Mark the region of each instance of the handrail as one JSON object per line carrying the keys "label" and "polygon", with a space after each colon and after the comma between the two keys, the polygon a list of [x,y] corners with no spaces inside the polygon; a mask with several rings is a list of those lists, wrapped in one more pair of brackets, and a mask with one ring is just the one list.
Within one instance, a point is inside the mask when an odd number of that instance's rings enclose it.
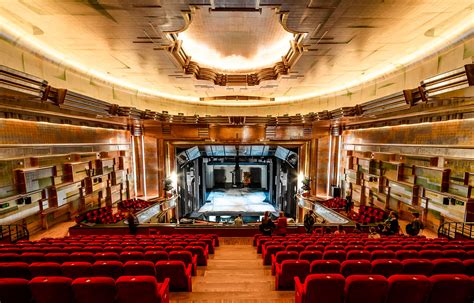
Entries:
{"label": "handrail", "polygon": [[13,243],[18,242],[16,241],[24,239],[28,240],[29,238],[29,232],[26,226],[24,225],[0,225],[1,229],[0,238],[0,242],[9,241],[7,242]]}
{"label": "handrail", "polygon": [[470,239],[474,239],[474,222],[445,222],[439,226],[438,231],[438,237],[445,237],[449,239],[463,238]]}

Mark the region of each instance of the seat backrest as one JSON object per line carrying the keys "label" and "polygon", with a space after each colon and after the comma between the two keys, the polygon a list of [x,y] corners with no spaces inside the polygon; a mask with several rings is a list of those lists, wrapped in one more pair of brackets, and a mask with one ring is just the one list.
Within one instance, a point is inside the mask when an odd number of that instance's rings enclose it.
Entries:
{"label": "seat backrest", "polygon": [[290,277],[294,277],[298,276],[303,282],[305,278],[310,272],[310,264],[308,261],[304,260],[284,260],[281,264],[281,269],[282,275]]}
{"label": "seat backrest", "polygon": [[188,251],[183,250],[181,251],[171,251],[168,256],[168,259],[171,260],[179,260],[184,262],[186,264],[184,265],[192,264],[193,260],[192,259],[192,253]]}
{"label": "seat backrest", "polygon": [[125,263],[125,262],[130,261],[140,260],[144,260],[144,253],[140,251],[125,251],[121,253],[120,254],[120,260]]}
{"label": "seat backrest", "polygon": [[87,278],[81,278],[75,279],[72,283],[72,287],[76,303],[115,303],[116,291],[115,280],[110,277],[89,277]]}
{"label": "seat backrest", "polygon": [[103,260],[101,261],[96,261],[92,266],[93,275],[97,277],[110,277],[114,279],[116,279],[121,276],[123,275],[123,266],[122,262],[113,260]]}
{"label": "seat backrest", "polygon": [[285,249],[287,251],[295,251],[300,252],[306,249],[305,248],[305,247],[301,245],[297,244],[289,244],[291,245],[287,245]]}
{"label": "seat backrest", "polygon": [[143,303],[154,303],[159,302],[159,298],[157,298],[157,286],[156,278],[149,276],[121,276],[116,280],[117,292],[117,303],[134,303],[138,302]]}
{"label": "seat backrest", "polygon": [[66,262],[61,265],[61,269],[63,273],[64,276],[74,279],[82,277],[89,277],[93,276],[92,267],[91,263],[87,262]]}
{"label": "seat backrest", "polygon": [[94,263],[95,261],[94,253],[90,252],[74,252],[70,254],[71,261],[74,262],[85,262]]}
{"label": "seat backrest", "polygon": [[396,258],[399,260],[411,259],[415,259],[419,257],[419,255],[418,251],[414,250],[410,250],[402,249],[404,250],[400,250],[396,251]]}
{"label": "seat backrest", "polygon": [[380,259],[372,261],[372,269],[371,274],[381,275],[385,276],[387,278],[393,275],[402,273],[403,270],[403,266],[401,261],[396,259]]}
{"label": "seat backrest", "polygon": [[423,275],[427,276],[431,275],[434,266],[432,262],[430,260],[426,259],[407,259],[402,261],[403,268],[402,273],[404,274],[419,275]]}
{"label": "seat backrest", "polygon": [[344,292],[345,280],[343,276],[339,274],[309,274],[306,279],[304,284],[305,292],[305,298],[304,302],[321,303],[340,303],[344,302],[343,298]]}
{"label": "seat backrest", "polygon": [[370,261],[366,260],[347,260],[341,263],[341,274],[345,277],[347,277],[351,275],[366,275],[370,274],[371,270],[371,265]]}
{"label": "seat backrest", "polygon": [[442,258],[442,251],[440,250],[420,250],[419,253],[420,258],[432,260]]}
{"label": "seat backrest", "polygon": [[[322,260],[323,256],[323,253],[319,251],[308,251],[306,250],[299,253],[299,258],[301,260],[306,260],[310,262],[310,263],[315,260]],[[287,252],[286,251],[287,255],[293,256],[294,254],[294,253],[298,254],[297,252],[292,252],[290,251],[291,252]]]}
{"label": "seat backrest", "polygon": [[310,269],[310,273],[313,274],[322,273],[326,274],[326,273],[330,274],[335,273],[340,273],[340,269],[341,263],[337,260],[316,260],[311,262]]}
{"label": "seat backrest", "polygon": [[348,251],[347,254],[346,259],[349,260],[362,260],[362,259],[366,260],[370,260],[371,256],[371,254],[369,251],[363,250],[350,250],[352,251]]}
{"label": "seat backrest", "polygon": [[371,260],[384,259],[394,259],[396,258],[396,254],[393,251],[389,250],[375,250],[371,252]]}
{"label": "seat backrest", "polygon": [[432,271],[432,275],[439,274],[464,274],[465,272],[464,264],[460,260],[456,259],[434,259],[436,260],[432,260],[432,262],[434,266]]}
{"label": "seat backrest", "polygon": [[428,278],[432,285],[432,289],[428,303],[443,303],[447,302],[454,303],[461,303],[468,302],[469,298],[473,295],[474,291],[474,281],[468,278],[468,276],[455,274],[456,275],[446,274],[442,274],[438,275],[434,275]]}
{"label": "seat backrest", "polygon": [[70,256],[68,253],[60,252],[62,253],[47,253],[45,256],[46,263],[47,262],[56,262],[60,264],[64,262],[66,262],[71,261]]}
{"label": "seat backrest", "polygon": [[31,272],[30,274],[28,263],[22,262],[2,262],[4,263],[0,263],[0,278],[17,278],[30,279],[31,277]]}
{"label": "seat backrest", "polygon": [[123,265],[124,275],[129,276],[151,276],[155,277],[156,275],[155,266],[153,262],[149,261],[128,261]]}
{"label": "seat backrest", "polygon": [[346,303],[384,303],[385,299],[387,295],[388,287],[388,282],[386,278],[380,275],[353,275],[346,278],[345,291]]}
{"label": "seat backrest", "polygon": [[71,286],[72,279],[65,277],[37,277],[31,280],[29,284],[35,303],[49,303],[53,302],[58,303],[74,303],[74,298]]}
{"label": "seat backrest", "polygon": [[96,261],[103,260],[114,260],[119,261],[120,259],[120,257],[118,253],[114,252],[100,252],[95,254],[95,259]]}
{"label": "seat backrest", "polygon": [[324,252],[323,257],[324,260],[337,260],[341,262],[344,262],[342,261],[346,260],[346,252],[343,250],[330,250]]}
{"label": "seat backrest", "polygon": [[30,289],[28,285],[29,280],[18,278],[0,278],[0,302],[9,303],[31,303],[32,299],[32,295]]}
{"label": "seat backrest", "polygon": [[386,303],[413,303],[426,302],[430,292],[431,288],[431,284],[429,280],[426,276],[420,275],[396,275],[392,275],[392,276],[388,278],[389,287],[388,291],[388,295]]}
{"label": "seat backrest", "polygon": [[31,274],[32,274],[32,277],[47,276],[62,276],[62,273],[61,268],[59,263],[53,262],[34,262],[29,265],[29,269]]}
{"label": "seat backrest", "polygon": [[474,277],[474,259],[467,259],[469,260],[464,260],[463,263],[465,271],[465,274],[469,276]]}

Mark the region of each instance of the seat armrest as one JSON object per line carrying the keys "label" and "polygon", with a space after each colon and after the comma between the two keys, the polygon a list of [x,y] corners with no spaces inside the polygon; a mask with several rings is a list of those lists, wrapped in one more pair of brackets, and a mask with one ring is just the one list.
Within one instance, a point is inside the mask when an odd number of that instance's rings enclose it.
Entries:
{"label": "seat armrest", "polygon": [[188,264],[186,268],[186,276],[189,277],[192,275],[192,264]]}
{"label": "seat armrest", "polygon": [[160,289],[158,290],[158,294],[160,298],[160,303],[168,303],[169,301],[169,286],[170,280],[169,278],[165,278],[162,284]]}
{"label": "seat armrest", "polygon": [[299,278],[300,277],[294,277],[295,283],[295,303],[303,303],[303,298],[305,297],[304,288],[304,284],[302,284]]}
{"label": "seat armrest", "polygon": [[276,254],[273,254],[271,257],[271,262],[273,267],[276,263]]}
{"label": "seat armrest", "polygon": [[192,292],[192,280],[191,276],[192,270],[192,266],[190,263],[187,267],[186,271],[186,275],[188,282],[188,289],[186,289],[190,292]]}
{"label": "seat armrest", "polygon": [[192,258],[192,262],[193,266],[197,266],[197,255],[193,255]]}

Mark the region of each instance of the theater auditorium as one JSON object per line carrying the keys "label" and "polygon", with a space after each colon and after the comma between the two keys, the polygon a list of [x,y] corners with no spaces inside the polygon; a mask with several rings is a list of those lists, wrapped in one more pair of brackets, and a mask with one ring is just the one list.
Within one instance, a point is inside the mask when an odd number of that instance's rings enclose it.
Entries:
{"label": "theater auditorium", "polygon": [[179,0],[0,0],[0,303],[293,303],[473,303],[474,297],[474,5],[473,0]]}

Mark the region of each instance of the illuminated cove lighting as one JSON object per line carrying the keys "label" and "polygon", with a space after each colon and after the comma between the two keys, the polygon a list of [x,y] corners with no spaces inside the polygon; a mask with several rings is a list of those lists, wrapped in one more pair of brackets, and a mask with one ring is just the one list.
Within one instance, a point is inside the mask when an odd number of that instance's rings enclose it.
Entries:
{"label": "illuminated cove lighting", "polygon": [[184,32],[183,32],[178,35],[179,40],[181,40],[183,49],[191,58],[191,60],[210,68],[214,68],[222,72],[251,72],[263,68],[271,67],[274,64],[282,60],[282,58],[290,49],[293,36],[292,34],[288,33],[280,40],[274,44],[259,48],[256,54],[251,57],[246,57],[234,54],[230,56],[224,56],[216,50],[211,48],[205,44],[195,40]]}

